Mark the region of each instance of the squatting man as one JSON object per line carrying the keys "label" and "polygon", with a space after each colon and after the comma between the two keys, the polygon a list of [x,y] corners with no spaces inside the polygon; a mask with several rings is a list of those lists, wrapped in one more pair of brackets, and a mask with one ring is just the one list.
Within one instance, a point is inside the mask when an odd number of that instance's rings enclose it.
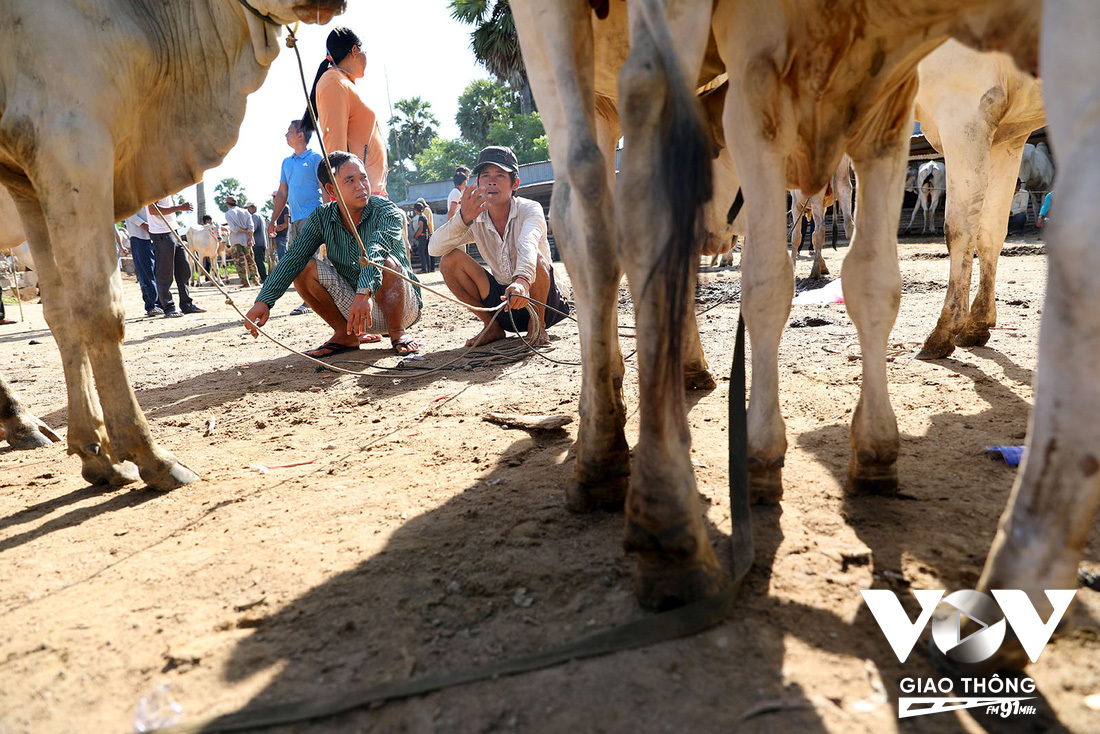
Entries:
{"label": "squatting man", "polygon": [[[477,186],[467,186],[461,197],[457,214],[433,234],[428,247],[430,256],[441,257],[440,271],[448,288],[461,302],[474,307],[495,307],[506,301],[506,308],[498,312],[474,311],[485,326],[480,334],[466,341],[468,347],[503,339],[507,332],[527,331],[527,341],[535,345],[548,344],[547,328],[562,320],[570,312],[553,272],[545,217],[541,204],[513,195],[519,185],[518,163],[512,149],[492,145],[480,151],[473,173]],[[490,270],[484,268],[465,252],[464,245],[474,243]],[[539,322],[533,324],[526,308],[529,297]]]}
{"label": "squatting man", "polygon": [[[253,307],[246,313],[246,327],[254,337],[270,317],[270,309],[293,281],[297,293],[334,330],[331,339],[304,354],[319,358],[359,349],[360,341],[372,341],[368,334],[388,334],[394,351],[401,357],[418,351],[421,344],[404,332],[420,318],[422,303],[420,290],[407,258],[402,233],[405,219],[395,204],[380,196],[372,195],[364,165],[357,156],[343,151],[334,151],[318,165],[318,178],[333,201],[314,209],[261,290]],[[368,265],[360,265],[360,248],[351,231],[355,227],[365,247]],[[331,265],[313,257],[324,242]],[[350,219],[341,213],[337,187],[348,207]],[[390,270],[403,273],[412,283],[392,274]],[[385,265],[388,270],[379,269],[376,265]]]}

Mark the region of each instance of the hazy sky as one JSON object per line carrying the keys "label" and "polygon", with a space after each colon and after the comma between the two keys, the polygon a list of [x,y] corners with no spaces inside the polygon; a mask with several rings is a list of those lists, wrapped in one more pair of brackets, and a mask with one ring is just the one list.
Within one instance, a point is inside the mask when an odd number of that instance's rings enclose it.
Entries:
{"label": "hazy sky", "polygon": [[[448,139],[459,135],[454,119],[458,96],[472,80],[490,76],[477,64],[469,47],[471,27],[451,19],[447,0],[352,0],[346,13],[337,17],[327,26],[301,25],[297,34],[308,85],[325,53],[325,37],[334,26],[344,25],[355,31],[365,42],[368,55],[367,75],[356,83],[364,89],[366,102],[375,110],[384,127],[390,116],[390,102],[415,95],[429,100],[440,123],[439,133]],[[261,206],[278,186],[281,160],[291,153],[283,137],[290,120],[300,117],[306,105],[294,52],[284,46],[260,89],[250,95],[238,142],[221,165],[207,171],[204,177],[209,213],[219,218],[213,199],[215,185],[226,176],[240,180],[250,200]],[[194,186],[182,191],[188,201],[195,202]],[[320,152],[315,135],[311,147]]]}

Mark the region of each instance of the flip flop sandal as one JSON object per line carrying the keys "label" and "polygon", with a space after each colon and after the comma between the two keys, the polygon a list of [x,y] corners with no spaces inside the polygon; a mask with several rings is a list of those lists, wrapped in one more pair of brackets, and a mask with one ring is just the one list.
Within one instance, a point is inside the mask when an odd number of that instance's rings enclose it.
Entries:
{"label": "flip flop sandal", "polygon": [[[358,351],[359,345],[345,345],[329,341],[311,350],[303,352],[308,356],[318,359],[335,355],[351,351]],[[327,352],[323,354],[315,354],[321,351]]]}
{"label": "flip flop sandal", "polygon": [[391,344],[394,351],[398,356],[407,356],[418,352],[421,345],[417,340],[411,337],[402,337],[396,340],[391,340]]}

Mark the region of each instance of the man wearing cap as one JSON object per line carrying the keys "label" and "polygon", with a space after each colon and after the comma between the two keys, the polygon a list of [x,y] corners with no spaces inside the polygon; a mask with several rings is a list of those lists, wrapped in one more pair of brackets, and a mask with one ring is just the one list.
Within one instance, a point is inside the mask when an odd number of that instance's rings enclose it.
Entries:
{"label": "man wearing cap", "polygon": [[[480,152],[473,174],[476,183],[463,192],[457,214],[433,234],[429,244],[429,255],[441,258],[440,271],[448,287],[459,300],[473,307],[495,307],[507,301],[506,309],[494,314],[482,311],[474,312],[486,326],[481,333],[467,341],[467,347],[503,339],[507,332],[527,331],[527,341],[540,346],[548,342],[546,329],[564,318],[569,310],[553,272],[545,217],[541,204],[513,195],[519,184],[518,163],[512,149],[491,145]],[[464,251],[464,246],[473,242],[490,269],[485,269]],[[527,309],[528,297],[537,316],[537,323],[532,323]]]}

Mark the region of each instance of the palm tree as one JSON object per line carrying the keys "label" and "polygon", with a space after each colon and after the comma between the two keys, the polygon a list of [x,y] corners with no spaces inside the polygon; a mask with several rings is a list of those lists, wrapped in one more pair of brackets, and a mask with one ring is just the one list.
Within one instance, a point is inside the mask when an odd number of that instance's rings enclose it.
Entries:
{"label": "palm tree", "polygon": [[511,10],[507,0],[450,0],[453,18],[477,28],[471,33],[471,47],[478,61],[492,74],[500,80],[506,82],[520,94],[521,113],[527,115],[533,111],[533,101]]}
{"label": "palm tree", "polygon": [[389,122],[391,133],[391,145],[402,159],[412,159],[430,145],[437,135],[435,127],[439,125],[439,121],[432,112],[430,103],[420,97],[412,97],[399,100],[394,105],[396,112]]}

